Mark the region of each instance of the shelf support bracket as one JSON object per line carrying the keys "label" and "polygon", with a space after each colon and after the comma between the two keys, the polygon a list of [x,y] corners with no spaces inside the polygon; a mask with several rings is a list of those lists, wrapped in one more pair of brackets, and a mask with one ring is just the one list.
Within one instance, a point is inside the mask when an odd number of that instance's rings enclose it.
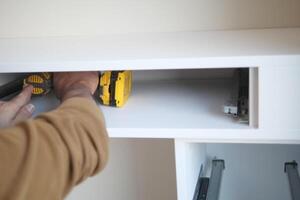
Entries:
{"label": "shelf support bracket", "polygon": [[296,161],[292,161],[294,162],[286,162],[285,165],[284,170],[287,174],[289,182],[291,194],[293,200],[299,200],[300,198],[300,180],[298,170],[298,165]]}
{"label": "shelf support bracket", "polygon": [[211,175],[209,180],[209,184],[207,196],[207,200],[218,200],[219,196],[220,189],[222,177],[223,171],[225,168],[225,164],[224,160],[222,160],[216,159],[212,161],[212,168]]}

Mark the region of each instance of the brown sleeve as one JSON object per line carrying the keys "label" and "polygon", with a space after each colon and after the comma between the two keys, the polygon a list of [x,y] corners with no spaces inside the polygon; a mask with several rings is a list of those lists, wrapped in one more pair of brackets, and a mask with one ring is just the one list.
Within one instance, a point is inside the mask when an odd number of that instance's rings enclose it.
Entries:
{"label": "brown sleeve", "polygon": [[88,177],[97,173],[105,166],[108,158],[108,139],[103,116],[96,104],[90,100],[78,97],[69,99],[64,102],[56,110],[41,115],[35,119],[18,124],[17,126],[0,130],[0,199],[13,200],[21,200],[25,199],[36,200],[60,200],[76,185]]}

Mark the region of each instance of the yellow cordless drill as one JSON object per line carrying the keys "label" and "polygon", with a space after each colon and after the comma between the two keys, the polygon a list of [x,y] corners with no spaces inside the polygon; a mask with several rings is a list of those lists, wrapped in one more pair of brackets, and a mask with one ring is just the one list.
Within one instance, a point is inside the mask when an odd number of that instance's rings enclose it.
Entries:
{"label": "yellow cordless drill", "polygon": [[52,74],[47,72],[42,72],[44,73],[33,73],[28,75],[24,75],[15,80],[1,86],[0,87],[0,98],[3,98],[17,93],[21,91],[24,86],[28,85],[32,85],[34,89],[33,88],[32,95],[35,96],[41,96],[46,94],[50,92],[52,87]]}
{"label": "yellow cordless drill", "polygon": [[[106,71],[99,74],[99,88],[96,94],[97,98],[101,104],[116,107],[121,107],[125,104],[128,99],[131,92],[132,82],[132,71]],[[28,85],[32,85],[33,87],[32,96],[40,96],[45,95],[51,91],[52,87],[52,73],[44,72],[42,73],[34,73],[27,75],[21,77],[4,85],[0,86],[0,98],[9,97],[16,93],[21,91],[24,86]]]}

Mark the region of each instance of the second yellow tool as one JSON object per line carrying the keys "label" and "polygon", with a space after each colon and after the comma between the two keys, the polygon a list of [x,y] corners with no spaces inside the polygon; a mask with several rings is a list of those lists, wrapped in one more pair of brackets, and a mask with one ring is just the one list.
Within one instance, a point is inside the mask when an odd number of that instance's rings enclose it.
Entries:
{"label": "second yellow tool", "polygon": [[99,85],[99,98],[100,102],[104,105],[114,106],[117,107],[122,107],[126,102],[131,92],[132,71],[105,71],[107,72],[103,72],[100,76]]}

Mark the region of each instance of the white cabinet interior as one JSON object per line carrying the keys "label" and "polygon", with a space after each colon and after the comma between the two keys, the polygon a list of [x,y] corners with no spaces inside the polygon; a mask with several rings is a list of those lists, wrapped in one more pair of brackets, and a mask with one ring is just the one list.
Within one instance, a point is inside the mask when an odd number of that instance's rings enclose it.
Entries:
{"label": "white cabinet interior", "polygon": [[[133,84],[132,93],[127,103],[121,108],[117,108],[101,106],[106,118],[106,123],[111,137],[138,137],[171,138],[184,137],[188,130],[196,132],[211,129],[248,129],[259,128],[251,124],[257,124],[256,118],[251,115],[257,115],[258,109],[257,104],[253,103],[258,101],[257,88],[250,92],[248,91],[259,83],[246,82],[246,88],[247,98],[250,93],[249,102],[250,108],[247,104],[247,113],[250,110],[250,122],[239,122],[238,118],[226,115],[223,111],[223,107],[230,101],[237,106],[239,89],[239,71],[243,69],[231,68],[224,68],[220,69],[192,69],[170,70],[152,70],[134,71],[133,76]],[[36,114],[49,110],[57,105],[58,101],[51,95],[43,97],[37,97],[32,100],[36,107]],[[258,68],[244,68],[243,71],[257,71],[249,74],[257,76]],[[1,75],[9,78],[5,73]],[[257,77],[249,80],[257,80]],[[243,77],[247,80],[249,77]],[[249,76],[247,72],[245,76]]]}
{"label": "white cabinet interior", "polygon": [[[77,188],[68,198],[72,200],[76,200],[87,196],[91,199],[96,199],[103,195],[109,199],[118,199],[122,196],[126,199],[158,199],[171,200],[176,199],[176,189],[178,200],[192,199],[201,163],[209,170],[209,162],[214,156],[225,160],[225,167],[220,194],[220,199],[287,199],[289,194],[289,185],[283,169],[284,162],[295,160],[299,162],[300,149],[297,145],[245,144],[208,144],[202,143],[213,141],[235,143],[263,143],[267,141],[271,143],[299,143],[297,129],[299,125],[296,118],[288,119],[289,115],[280,116],[276,110],[269,111],[283,102],[291,102],[294,107],[289,107],[283,112],[294,115],[300,106],[295,103],[300,95],[292,89],[299,81],[299,69],[295,67],[249,67],[249,96],[250,124],[241,124],[222,112],[222,106],[231,98],[232,94],[237,92],[234,75],[237,68],[224,68],[214,69],[210,68],[166,70],[134,70],[133,93],[125,107],[120,109],[100,106],[105,115],[110,136],[124,138],[186,138],[187,140],[176,140],[175,147],[176,163],[174,159],[174,148],[171,140],[135,139],[113,140],[111,160],[110,164],[104,172]],[[37,114],[55,107],[59,102],[52,96],[36,98],[32,101],[37,107]],[[6,74],[2,73],[0,79],[1,85],[21,74]],[[283,128],[274,130],[271,126],[273,120],[280,120],[284,123],[273,125]],[[293,100],[281,96],[280,91],[287,96],[293,95]],[[276,97],[275,101],[269,102],[271,97]],[[189,136],[191,129],[195,135]],[[260,113],[260,109],[264,109],[264,113]],[[290,127],[296,127],[291,131]]]}
{"label": "white cabinet interior", "polygon": [[300,149],[299,145],[286,145],[264,144],[215,144],[193,143],[180,141],[176,141],[176,155],[178,200],[192,199],[194,194],[196,184],[201,165],[203,165],[206,177],[210,177],[211,161],[214,157],[225,160],[225,168],[221,182],[220,199],[225,200],[237,200],[241,199],[248,200],[254,199],[259,200],[271,200],[291,199],[289,185],[287,175],[284,170],[284,163],[293,161],[300,162]]}
{"label": "white cabinet interior", "polygon": [[[136,131],[135,129],[145,132],[153,132],[150,134],[158,134],[154,137],[167,137],[171,129],[181,130],[190,129],[209,129],[220,128],[245,129],[250,127],[246,124],[238,123],[237,120],[227,116],[223,113],[223,105],[235,95],[238,93],[237,82],[234,78],[235,69],[200,69],[196,70],[160,70],[134,71],[134,80],[132,94],[124,108],[118,109],[114,109],[107,107],[102,108],[107,120],[108,127],[114,129],[116,132],[123,129],[131,129],[131,133]],[[159,132],[161,132],[162,136],[159,136]],[[181,134],[185,134],[183,130]]]}

